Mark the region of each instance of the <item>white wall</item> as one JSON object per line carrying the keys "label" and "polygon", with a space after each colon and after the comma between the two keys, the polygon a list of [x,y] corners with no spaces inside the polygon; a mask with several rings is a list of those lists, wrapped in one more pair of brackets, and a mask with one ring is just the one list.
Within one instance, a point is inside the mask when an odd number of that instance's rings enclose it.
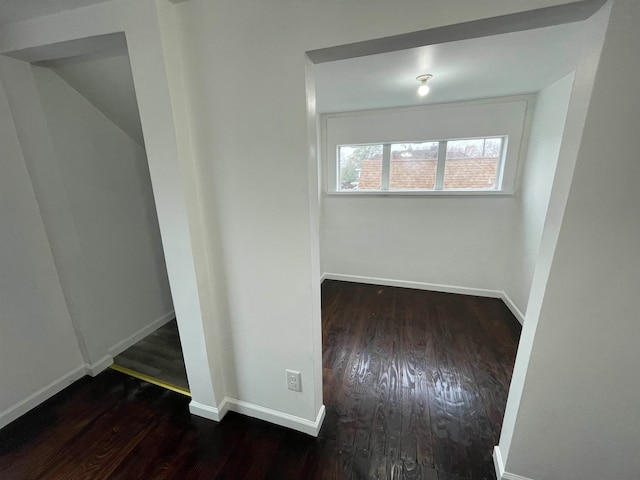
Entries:
{"label": "white wall", "polygon": [[3,86],[0,82],[0,144],[2,148],[0,159],[0,389],[0,428],[84,374],[84,365],[53,259],[40,213],[26,167]]}
{"label": "white wall", "polygon": [[563,135],[569,100],[573,83],[573,73],[546,87],[537,95],[535,111],[532,122],[526,158],[522,165],[522,177],[513,219],[510,252],[503,282],[503,290],[519,311],[525,314],[538,253],[552,185]]}
{"label": "white wall", "polygon": [[[212,2],[193,0],[172,6],[180,21],[181,56],[193,153],[201,176],[203,215],[221,227],[217,231],[211,225],[209,237],[224,254],[220,271],[224,271],[229,307],[229,343],[223,347],[236,369],[227,396],[310,420],[316,418],[321,402],[321,366],[312,355],[319,342],[314,332],[321,319],[311,307],[319,294],[313,264],[319,253],[314,245],[310,213],[318,210],[309,191],[309,159],[305,89],[305,51],[348,42],[374,38],[531,8],[530,2],[463,2],[454,11],[448,2],[376,2],[374,6],[350,2],[228,1]],[[284,388],[283,377],[286,367],[302,371],[303,393],[291,393]],[[491,213],[497,217],[508,215],[509,208],[499,199],[492,199]],[[545,1],[539,7],[564,2]],[[496,226],[495,221],[487,227],[478,225],[479,230]],[[219,274],[215,263],[211,275]]]}
{"label": "white wall", "polygon": [[[169,320],[173,311],[145,150],[51,70],[32,66],[41,103],[50,134],[80,249],[75,260],[79,265],[64,265],[82,272],[77,278],[61,277],[68,289],[91,289],[91,296],[76,296],[77,321],[84,337],[89,356],[93,362],[112,352],[112,348],[159,320]],[[54,219],[49,236],[62,235]]]}
{"label": "white wall", "polygon": [[[546,281],[539,284],[534,280],[529,309],[539,302],[536,331],[527,331],[528,313],[523,336],[534,337],[527,349],[530,353],[520,398],[510,395],[508,409],[516,414],[506,418],[500,445],[508,472],[534,479],[636,479],[640,470],[638,433],[640,429],[638,368],[640,357],[637,341],[640,336],[639,308],[637,298],[640,287],[640,218],[638,214],[640,203],[638,148],[638,125],[640,121],[640,98],[633,82],[628,81],[640,75],[640,59],[636,53],[640,38],[636,23],[640,15],[640,4],[632,0],[616,0],[612,5],[611,15],[590,101],[582,135],[578,140],[579,151],[561,224],[557,232],[557,244],[550,254],[544,249],[547,226],[556,227],[547,220],[540,255],[553,256]],[[563,163],[567,147],[563,141],[559,165]],[[566,128],[571,126],[573,98]],[[577,71],[576,85],[583,82]],[[551,208],[556,197],[552,191]]]}
{"label": "white wall", "polygon": [[[184,162],[177,145],[174,113],[170,101],[178,95],[169,89],[162,37],[155,0],[114,0],[88,7],[0,27],[0,52],[32,61],[43,61],[87,52],[86,45],[100,45],[102,36],[122,33],[126,36],[149,164],[169,279],[182,343],[192,399],[190,407],[200,415],[216,419],[222,418],[221,408],[224,392],[215,393],[213,384],[220,379],[217,371],[211,367],[219,364],[216,357],[226,338],[205,335],[204,324],[215,324],[219,319],[213,318],[202,306],[203,295],[208,293],[199,287],[206,284],[208,272],[196,271],[196,265],[207,264],[202,251],[191,248],[198,229],[190,230],[199,220],[198,215],[193,215],[186,198],[196,187],[185,170],[191,164],[187,158]],[[31,153],[25,157],[55,157],[51,141],[32,141],[48,137],[39,133],[46,130],[46,123],[35,94],[22,97],[19,111],[31,129],[28,133],[31,140],[23,142],[23,148]],[[51,182],[57,187],[62,181],[59,170],[49,168],[45,177],[39,183],[39,190]],[[62,244],[71,246],[66,253],[72,256],[79,246],[70,234]],[[73,225],[71,215],[57,218],[69,226]],[[63,205],[66,198],[56,198],[56,205]],[[54,162],[42,162],[40,166],[51,166]]]}
{"label": "white wall", "polygon": [[79,58],[67,59],[56,62],[47,62],[47,67],[51,68],[70,85],[141,146],[145,146],[142,131],[128,52],[119,53],[83,56]]}
{"label": "white wall", "polygon": [[79,335],[86,362],[97,370],[109,363],[110,356],[119,353],[139,337],[171,318],[173,310],[144,149],[135,142],[53,72],[12,59],[4,58],[3,72],[18,133],[43,214],[43,218],[71,315]]}
{"label": "white wall", "polygon": [[[180,53],[187,104],[182,106],[190,125],[185,142],[192,148],[193,160],[179,147],[173,125],[174,111],[168,100],[182,99],[177,85],[168,85],[154,2],[118,0],[0,29],[0,51],[4,52],[91,35],[126,31],[148,155],[173,295],[182,335],[188,338],[185,358],[194,401],[209,406],[212,417],[220,413],[224,394],[235,397],[238,409],[256,416],[263,414],[273,421],[288,419],[296,428],[316,420],[321,404],[321,365],[317,360],[319,314],[312,307],[319,294],[312,224],[309,215],[317,209],[309,193],[309,162],[304,52],[319,48],[531,9],[531,0],[489,1],[462,0],[452,9],[450,0],[380,2],[297,2],[282,0],[267,3],[250,0],[192,1],[163,6],[179,19],[177,37],[181,39]],[[202,308],[199,286],[214,278],[222,283],[228,299],[228,318],[219,318]],[[205,255],[191,248],[198,214],[203,224],[216,213],[219,232],[212,228],[205,237],[223,252],[224,269],[217,269],[218,254],[205,242]],[[215,371],[210,368],[221,351],[229,352],[234,364],[222,366],[232,371],[234,379],[227,392],[213,391]],[[193,216],[184,191],[199,191],[185,171],[185,164],[201,173],[200,210]],[[284,368],[296,368],[303,373],[303,393],[296,393],[285,390]],[[216,341],[205,334],[205,325],[225,325]],[[536,7],[567,3],[572,0],[539,0]],[[205,271],[196,271],[195,264],[213,265]]]}
{"label": "white wall", "polygon": [[[532,97],[507,98],[421,107],[380,110],[323,116],[324,136],[325,195],[322,200],[321,269],[328,277],[396,284],[441,290],[498,295],[502,288],[516,200],[512,193],[525,128],[527,109]],[[393,195],[375,196],[352,194],[331,194],[335,189],[336,146],[341,144],[440,139],[489,136],[505,134],[509,137],[504,176],[505,196],[478,195],[412,196]]]}

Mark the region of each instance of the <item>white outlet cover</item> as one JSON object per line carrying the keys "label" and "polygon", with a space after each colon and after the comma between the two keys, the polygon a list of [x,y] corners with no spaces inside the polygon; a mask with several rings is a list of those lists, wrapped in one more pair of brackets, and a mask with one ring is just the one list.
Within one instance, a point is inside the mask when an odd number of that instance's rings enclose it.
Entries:
{"label": "white outlet cover", "polygon": [[288,389],[294,391],[301,392],[301,373],[297,371],[291,370],[286,370],[286,380]]}

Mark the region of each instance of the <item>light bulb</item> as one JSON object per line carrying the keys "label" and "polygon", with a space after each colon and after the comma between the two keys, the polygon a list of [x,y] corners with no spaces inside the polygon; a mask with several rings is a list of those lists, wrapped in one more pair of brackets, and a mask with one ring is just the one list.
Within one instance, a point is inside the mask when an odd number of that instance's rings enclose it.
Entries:
{"label": "light bulb", "polygon": [[429,93],[430,89],[430,87],[425,83],[423,83],[418,89],[418,95],[421,96],[425,96]]}

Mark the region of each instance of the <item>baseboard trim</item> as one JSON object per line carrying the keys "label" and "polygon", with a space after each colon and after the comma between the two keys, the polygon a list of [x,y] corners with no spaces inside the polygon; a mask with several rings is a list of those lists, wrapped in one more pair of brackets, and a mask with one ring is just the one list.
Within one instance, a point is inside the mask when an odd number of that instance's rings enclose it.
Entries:
{"label": "baseboard trim", "polygon": [[331,273],[324,273],[322,278],[327,279],[369,284],[408,288],[449,293],[453,293],[494,298],[502,298],[503,292],[498,290],[481,289],[451,285],[437,284],[421,282],[392,279],[351,275]]}
{"label": "baseboard trim", "polygon": [[224,417],[228,410],[226,406],[226,397],[221,403],[219,407],[217,408],[197,402],[193,400],[189,403],[189,411],[193,414],[201,417],[219,422]]}
{"label": "baseboard trim", "polygon": [[153,332],[167,323],[175,317],[175,311],[172,310],[135,332],[133,334],[109,348],[108,353],[110,356],[115,357],[127,349]]}
{"label": "baseboard trim", "polygon": [[493,453],[493,459],[496,476],[497,480],[503,480],[504,470],[504,466],[499,446],[494,446]]}
{"label": "baseboard trim", "polygon": [[493,458],[496,476],[498,480],[534,480],[526,477],[510,473],[505,471],[502,456],[500,451],[499,446],[495,446],[493,452]]}
{"label": "baseboard trim", "polygon": [[245,415],[295,430],[316,437],[319,433],[325,414],[325,407],[322,405],[314,422],[303,418],[247,402],[234,399],[228,399],[229,410]]}
{"label": "baseboard trim", "polygon": [[522,326],[524,322],[524,315],[511,299],[506,292],[503,291],[501,297],[502,300],[519,322]]}
{"label": "baseboard trim", "polygon": [[84,366],[86,374],[91,375],[93,378],[113,364],[113,357],[110,355],[106,355],[96,362],[91,364],[85,364]]}
{"label": "baseboard trim", "polygon": [[175,313],[173,310],[135,332],[131,335],[108,349],[108,354],[96,362],[89,364],[85,362],[85,370],[88,375],[94,377],[111,366],[114,362],[114,357],[121,353],[159,328],[175,317]]}
{"label": "baseboard trim", "polygon": [[2,428],[61,391],[69,385],[85,375],[85,366],[81,365],[45,386],[12,406],[0,412],[0,428]]}
{"label": "baseboard trim", "polygon": [[192,414],[216,421],[220,421],[228,411],[232,411],[244,415],[262,420],[298,431],[312,436],[317,437],[319,433],[325,417],[325,406],[322,405],[314,421],[309,420],[296,416],[240,400],[225,397],[217,408],[206,405],[193,401],[190,402],[189,409]]}

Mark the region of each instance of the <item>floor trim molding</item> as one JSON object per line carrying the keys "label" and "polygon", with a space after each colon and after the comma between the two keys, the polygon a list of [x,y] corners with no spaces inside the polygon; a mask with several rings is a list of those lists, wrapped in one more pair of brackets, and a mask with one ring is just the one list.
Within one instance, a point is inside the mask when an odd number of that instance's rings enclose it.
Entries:
{"label": "floor trim molding", "polygon": [[498,480],[533,480],[533,479],[515,474],[511,473],[505,471],[502,457],[501,452],[499,446],[495,446],[493,452],[493,458],[496,476]]}
{"label": "floor trim molding", "polygon": [[524,322],[524,315],[505,291],[498,290],[482,289],[450,285],[439,284],[391,279],[351,275],[331,273],[323,273],[321,277],[321,283],[326,279],[368,284],[408,288],[448,293],[452,293],[501,299],[516,318],[522,326]]}
{"label": "floor trim molding", "polygon": [[113,364],[113,357],[110,355],[106,355],[100,359],[96,362],[91,364],[85,363],[84,367],[86,374],[95,377],[100,373],[105,370]]}
{"label": "floor trim molding", "polygon": [[520,323],[522,326],[524,322],[524,315],[521,311],[516,305],[506,292],[503,291],[501,297],[501,298],[505,304]]}
{"label": "floor trim molding", "polygon": [[61,391],[69,385],[85,375],[85,365],[81,365],[74,369],[23,399],[0,413],[0,428],[2,428],[53,396]]}
{"label": "floor trim molding", "polygon": [[192,400],[189,405],[189,409],[192,414],[216,421],[221,421],[228,411],[232,411],[244,415],[262,420],[298,431],[315,437],[319,434],[325,415],[325,406],[322,405],[314,421],[283,412],[236,399],[225,397],[217,408],[202,404]]}
{"label": "floor trim molding", "polygon": [[392,279],[330,273],[325,273],[321,276],[322,280],[327,279],[369,284],[408,288],[418,289],[448,293],[453,293],[478,296],[494,298],[502,298],[504,292],[497,290],[482,289],[450,285]]}
{"label": "floor trim molding", "polygon": [[192,414],[208,419],[213,420],[217,422],[221,421],[227,412],[226,403],[226,397],[218,408],[214,407],[191,400],[189,404],[189,410]]}

